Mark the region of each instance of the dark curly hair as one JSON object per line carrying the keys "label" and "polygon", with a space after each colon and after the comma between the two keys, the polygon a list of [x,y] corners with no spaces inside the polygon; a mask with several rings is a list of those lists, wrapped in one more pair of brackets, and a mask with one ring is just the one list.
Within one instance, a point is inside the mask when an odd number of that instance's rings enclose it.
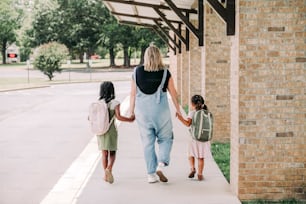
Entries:
{"label": "dark curly hair", "polygon": [[207,105],[206,107],[205,102],[202,96],[200,95],[195,95],[193,96],[192,96],[191,100],[192,104],[196,105],[195,106],[195,109],[198,110],[204,109],[207,110]]}
{"label": "dark curly hair", "polygon": [[101,83],[100,87],[100,91],[99,100],[100,100],[104,99],[106,103],[107,103],[114,99],[115,97],[115,92],[113,83],[109,81],[104,81],[106,82]]}

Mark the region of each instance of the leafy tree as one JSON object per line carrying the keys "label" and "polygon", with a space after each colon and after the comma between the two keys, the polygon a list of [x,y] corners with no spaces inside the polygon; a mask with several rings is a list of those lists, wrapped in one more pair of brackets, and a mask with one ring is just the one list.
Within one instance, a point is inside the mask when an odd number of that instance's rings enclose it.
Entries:
{"label": "leafy tree", "polygon": [[160,48],[166,47],[164,43],[157,34],[153,32],[153,30],[147,28],[137,27],[135,28],[134,34],[136,37],[137,45],[137,49],[140,49],[140,60],[139,64],[143,64],[144,60],[144,53],[146,48],[152,43],[153,43]]}
{"label": "leafy tree", "polygon": [[[118,24],[117,20],[110,14],[108,9],[103,5],[102,1],[86,0],[57,0],[58,5],[47,9],[40,9],[33,24],[33,30],[28,31],[28,38],[33,47],[40,44],[55,41],[61,42],[67,46],[71,55],[76,55],[80,58],[80,62],[83,62],[83,57],[85,52],[89,56],[94,53],[102,46],[109,51],[110,59],[110,66],[115,66],[115,58],[118,48],[122,48],[124,55],[124,66],[130,67],[130,62],[131,54],[140,50],[143,57],[143,53],[145,49],[152,41],[156,42],[158,38],[150,29],[138,28],[132,26],[122,25]],[[25,42],[30,43],[25,40]]]}
{"label": "leafy tree", "polygon": [[83,62],[83,53],[86,52],[89,56],[93,54],[99,45],[99,41],[101,33],[103,32],[102,27],[106,20],[107,10],[101,1],[75,0],[68,1],[64,0],[58,0],[60,6],[57,10],[57,13],[62,17],[59,19],[62,19],[58,24],[60,34],[58,39],[67,46],[71,52],[75,51],[79,56],[81,62]]}
{"label": "leafy tree", "polygon": [[34,55],[35,60],[34,61],[34,67],[38,69],[48,76],[48,77],[50,81],[54,77],[53,73],[56,72],[61,72],[60,68],[62,63],[62,60],[66,59],[68,55],[68,51],[67,47],[63,45],[56,42],[52,42],[50,43],[44,44],[38,47],[35,52]]}
{"label": "leafy tree", "polygon": [[33,38],[32,39],[32,46],[36,47],[42,44],[58,40],[58,26],[57,28],[58,22],[58,15],[55,15],[55,10],[44,9],[39,11],[38,12],[33,23],[33,31],[30,31],[27,33],[33,35],[29,37]]}
{"label": "leafy tree", "polygon": [[17,33],[16,31],[20,28],[22,20],[22,10],[17,8],[15,8],[15,5],[13,0],[1,0],[0,3],[0,44],[3,64],[6,64],[6,57],[5,55],[8,45],[17,41]]}
{"label": "leafy tree", "polygon": [[109,50],[110,61],[110,65],[111,67],[116,66],[115,61],[117,44],[119,43],[120,37],[123,34],[120,32],[118,32],[120,28],[120,26],[117,21],[113,16],[109,14],[109,11],[105,8],[107,10],[105,14],[106,14],[105,17],[106,20],[102,27],[103,32],[101,33],[100,34],[99,43],[100,43]]}
{"label": "leafy tree", "polygon": [[57,0],[57,5],[52,4],[52,8],[48,8],[46,9],[40,8],[37,13],[36,18],[33,23],[33,30],[28,32],[29,36],[32,42],[32,46],[36,46],[40,44],[55,41],[61,42],[67,46],[71,54],[74,55],[74,53],[79,56],[81,64],[83,61],[83,54],[87,52],[88,56],[94,53],[97,48],[102,31],[102,26],[105,21],[105,17],[107,10],[101,1],[77,0]]}
{"label": "leafy tree", "polygon": [[135,34],[135,27],[127,25],[122,25],[119,27],[118,34],[119,32],[121,36],[119,42],[122,44],[124,57],[124,64],[122,64],[126,67],[130,67],[130,60],[133,49],[137,47],[137,37]]}

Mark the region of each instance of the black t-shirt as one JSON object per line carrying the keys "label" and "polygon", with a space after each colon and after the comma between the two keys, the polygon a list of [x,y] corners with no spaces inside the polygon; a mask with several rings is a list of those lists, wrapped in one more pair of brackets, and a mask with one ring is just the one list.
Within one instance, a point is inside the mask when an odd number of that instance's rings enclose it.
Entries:
{"label": "black t-shirt", "polygon": [[[162,70],[154,72],[149,72],[144,70],[144,66],[140,66],[136,68],[136,75],[137,75],[136,79],[136,83],[137,85],[143,93],[148,94],[152,94],[156,92],[158,88],[161,83],[164,71],[165,70]],[[164,86],[162,90],[165,92],[167,91],[167,90],[169,79],[171,76],[171,75],[168,69],[167,71],[167,75]]]}

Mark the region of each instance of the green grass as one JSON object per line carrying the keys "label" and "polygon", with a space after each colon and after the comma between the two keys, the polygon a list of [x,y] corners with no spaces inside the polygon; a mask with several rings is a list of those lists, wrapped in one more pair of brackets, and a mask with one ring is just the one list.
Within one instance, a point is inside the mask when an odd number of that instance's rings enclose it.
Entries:
{"label": "green grass", "polygon": [[259,200],[251,201],[243,201],[242,204],[303,204],[303,203],[305,204],[306,202],[302,201],[298,201],[294,199],[288,199],[288,200],[272,201]]}
{"label": "green grass", "polygon": [[187,115],[189,111],[189,106],[187,105],[186,104],[183,108],[183,110],[184,110]]}
{"label": "green grass", "polygon": [[226,143],[214,142],[211,147],[212,154],[214,158],[214,159],[228,182],[230,181],[230,143]]}

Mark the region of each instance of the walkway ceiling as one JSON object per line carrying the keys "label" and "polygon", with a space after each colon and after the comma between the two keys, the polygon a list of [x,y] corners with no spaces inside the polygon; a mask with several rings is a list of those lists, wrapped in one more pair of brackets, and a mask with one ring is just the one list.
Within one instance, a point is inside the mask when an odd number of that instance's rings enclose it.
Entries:
{"label": "walkway ceiling", "polygon": [[[169,46],[175,53],[177,47],[179,52],[181,52],[181,43],[185,44],[187,50],[189,50],[189,31],[193,33],[199,40],[199,46],[203,45],[204,39],[203,35],[204,31],[203,15],[204,15],[204,0],[103,0],[103,2],[110,11],[120,23],[148,27],[153,29]],[[234,29],[235,23],[234,19],[235,15],[235,0],[206,0],[211,6],[227,24],[227,35],[234,35]],[[197,20],[198,25],[191,24],[191,20]],[[174,36],[169,36],[169,30],[173,30]],[[182,25],[186,26],[188,29],[183,29]],[[185,35],[182,34],[184,30]]]}

